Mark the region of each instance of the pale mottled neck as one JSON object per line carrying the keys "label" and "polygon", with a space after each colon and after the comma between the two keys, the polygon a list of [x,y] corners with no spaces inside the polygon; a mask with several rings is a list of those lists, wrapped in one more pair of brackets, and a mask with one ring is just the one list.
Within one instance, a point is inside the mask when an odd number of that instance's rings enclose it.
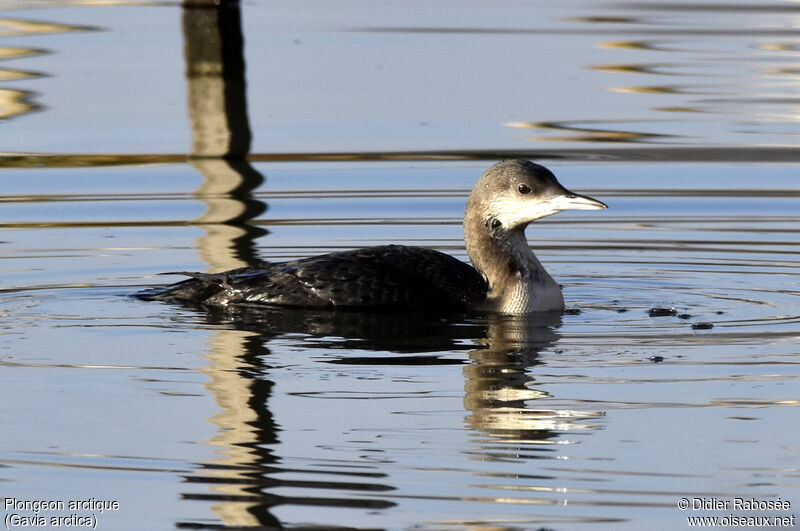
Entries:
{"label": "pale mottled neck", "polygon": [[485,309],[510,313],[525,313],[540,311],[562,310],[564,306],[560,288],[544,268],[528,245],[523,227],[506,231],[501,228],[493,230],[484,220],[466,215],[464,225],[466,249],[474,267],[486,278],[489,288]]}

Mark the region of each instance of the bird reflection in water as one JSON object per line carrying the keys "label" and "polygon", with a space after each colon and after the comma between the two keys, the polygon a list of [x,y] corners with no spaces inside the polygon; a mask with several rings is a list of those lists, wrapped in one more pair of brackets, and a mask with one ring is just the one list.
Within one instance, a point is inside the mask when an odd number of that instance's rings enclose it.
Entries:
{"label": "bird reflection in water", "polygon": [[[264,307],[197,307],[197,314],[219,338],[229,336],[238,340],[210,347],[222,350],[218,354],[210,353],[208,358],[232,360],[227,366],[213,364],[206,370],[213,381],[222,382],[218,370],[226,373],[221,377],[236,381],[214,391],[223,412],[211,419],[221,430],[211,443],[220,446],[225,458],[210,464],[201,464],[203,471],[185,478],[193,484],[210,485],[213,492],[186,493],[187,498],[218,502],[213,509],[228,525],[281,525],[273,513],[275,507],[288,504],[373,510],[393,507],[392,491],[397,490],[379,464],[359,467],[334,467],[320,471],[319,463],[297,468],[280,460],[280,417],[296,415],[295,411],[273,410],[272,389],[282,370],[270,344],[289,337],[308,342],[318,350],[330,349],[312,362],[351,366],[463,365],[465,424],[480,437],[471,437],[470,457],[481,460],[531,459],[550,456],[554,445],[563,442],[564,431],[584,429],[579,420],[598,415],[589,411],[583,414],[535,406],[537,400],[551,396],[535,387],[535,373],[542,351],[552,350],[560,338],[561,314],[542,314],[535,319],[500,315],[336,312]],[[331,495],[289,497],[268,493],[283,487],[305,488]],[[310,478],[301,481],[285,479],[287,472]],[[343,431],[358,428],[359,417],[353,416],[353,426],[340,426]]]}
{"label": "bird reflection in water", "polygon": [[549,393],[536,387],[536,367],[542,363],[540,356],[545,351],[553,350],[561,337],[558,331],[562,321],[560,313],[539,314],[536,319],[505,315],[487,315],[486,339],[479,341],[485,348],[473,350],[469,355],[471,363],[464,367],[465,383],[464,407],[468,412],[466,425],[488,436],[476,441],[481,446],[474,451],[476,458],[486,460],[520,459],[550,457],[553,444],[565,445],[572,442],[563,438],[566,432],[584,432],[597,426],[587,423],[586,419],[603,416],[603,412],[566,410],[557,407],[537,406],[537,401],[553,397]]}

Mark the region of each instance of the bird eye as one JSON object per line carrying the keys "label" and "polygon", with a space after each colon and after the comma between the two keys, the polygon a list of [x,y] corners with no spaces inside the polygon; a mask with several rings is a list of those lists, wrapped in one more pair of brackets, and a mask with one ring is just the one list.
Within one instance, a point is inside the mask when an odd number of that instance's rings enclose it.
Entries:
{"label": "bird eye", "polygon": [[531,188],[528,184],[522,183],[518,185],[518,189],[519,193],[523,194],[527,194],[531,192]]}

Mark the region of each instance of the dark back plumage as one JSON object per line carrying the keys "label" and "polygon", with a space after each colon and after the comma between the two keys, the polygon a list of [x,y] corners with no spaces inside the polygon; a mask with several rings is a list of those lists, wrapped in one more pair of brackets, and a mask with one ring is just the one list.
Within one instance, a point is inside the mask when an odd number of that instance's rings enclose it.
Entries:
{"label": "dark back plumage", "polygon": [[250,304],[327,308],[361,308],[467,310],[486,298],[487,286],[481,275],[471,266],[451,256],[431,249],[396,245],[387,245],[339,252],[288,262],[269,264],[256,268],[242,268],[218,274],[185,273],[193,278],[165,288],[144,293],[139,296],[149,300],[182,301],[211,305]]}

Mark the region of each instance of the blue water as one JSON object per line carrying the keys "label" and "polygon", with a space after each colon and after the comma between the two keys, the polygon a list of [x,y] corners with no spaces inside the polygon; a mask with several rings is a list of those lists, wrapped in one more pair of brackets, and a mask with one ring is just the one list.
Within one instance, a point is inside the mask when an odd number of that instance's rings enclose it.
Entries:
{"label": "blue water", "polygon": [[[353,529],[683,529],[691,516],[793,516],[800,505],[797,414],[800,323],[800,230],[797,135],[796,3],[500,2],[374,4],[365,2],[244,2],[241,11],[246,88],[229,81],[226,108],[212,62],[191,62],[214,37],[186,30],[179,4],[151,2],[14,2],[0,6],[0,423],[0,490],[5,517],[36,514],[6,501],[115,500],[118,510],[39,511],[39,516],[93,516],[104,529],[240,528]],[[570,312],[555,320],[478,315],[442,317],[280,310],[217,312],[135,300],[131,293],[178,279],[158,273],[179,270],[217,271],[259,260],[285,260],[338,250],[393,242],[434,247],[466,260],[460,224],[465,198],[477,178],[495,159],[524,156],[551,167],[565,186],[608,202],[609,211],[564,213],[539,221],[528,230],[529,243],[563,288]],[[680,498],[789,500],[787,511],[681,510]],[[230,124],[250,162],[213,157],[227,145]],[[650,317],[654,308],[674,308],[678,316]]]}

